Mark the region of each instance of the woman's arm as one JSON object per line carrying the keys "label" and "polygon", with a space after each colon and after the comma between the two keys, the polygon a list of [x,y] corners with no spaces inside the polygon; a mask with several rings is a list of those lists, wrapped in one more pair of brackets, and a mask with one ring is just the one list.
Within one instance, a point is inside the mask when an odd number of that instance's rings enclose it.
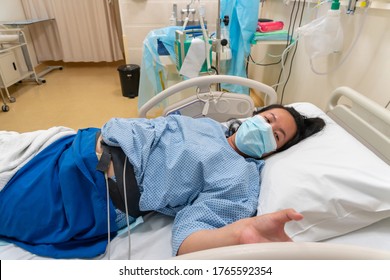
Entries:
{"label": "woman's arm", "polygon": [[226,246],[243,244],[269,242],[279,242],[292,241],[287,235],[284,230],[284,226],[287,222],[295,220],[296,221],[300,220],[304,217],[299,213],[292,209],[286,209],[277,212],[243,219],[218,229],[206,230],[197,231],[186,238],[181,245],[178,252],[178,255],[189,253],[202,250]]}

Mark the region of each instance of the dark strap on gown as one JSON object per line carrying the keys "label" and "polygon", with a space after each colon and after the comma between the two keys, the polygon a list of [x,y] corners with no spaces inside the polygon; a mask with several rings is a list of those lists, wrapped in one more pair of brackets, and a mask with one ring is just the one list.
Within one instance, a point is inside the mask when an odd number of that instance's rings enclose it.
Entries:
{"label": "dark strap on gown", "polygon": [[[107,172],[111,161],[113,162],[116,181],[108,177],[108,184],[110,197],[114,205],[123,212],[126,213],[125,201],[127,200],[128,214],[135,218],[146,214],[149,212],[141,211],[139,207],[140,195],[139,187],[136,180],[133,167],[120,147],[114,147],[108,145],[102,141],[101,145],[103,152],[97,166],[97,170],[104,172]],[[125,197],[124,182],[126,187],[126,200]],[[100,134],[96,135],[98,139]]]}

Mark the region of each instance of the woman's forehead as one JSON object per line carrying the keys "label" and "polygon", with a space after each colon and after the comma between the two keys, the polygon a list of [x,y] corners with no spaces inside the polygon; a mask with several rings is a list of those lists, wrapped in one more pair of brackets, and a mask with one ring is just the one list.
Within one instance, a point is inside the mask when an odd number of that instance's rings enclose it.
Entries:
{"label": "woman's forehead", "polygon": [[265,111],[261,113],[263,116],[271,116],[272,120],[270,121],[274,121],[276,125],[284,130],[290,137],[287,138],[291,138],[296,133],[297,127],[296,123],[292,115],[286,110],[282,108],[272,108],[272,109]]}

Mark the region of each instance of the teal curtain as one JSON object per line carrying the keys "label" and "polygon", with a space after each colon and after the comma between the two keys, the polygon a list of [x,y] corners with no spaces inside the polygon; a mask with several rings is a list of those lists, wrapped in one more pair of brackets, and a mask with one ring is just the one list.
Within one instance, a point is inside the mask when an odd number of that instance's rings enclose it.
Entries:
{"label": "teal curtain", "polygon": [[161,63],[158,52],[158,39],[162,43],[172,58],[175,62],[174,44],[175,40],[175,31],[183,28],[178,26],[171,26],[150,31],[143,42],[143,54],[140,72],[140,79],[138,101],[138,108],[142,107],[146,102],[163,90],[161,82],[166,82],[167,72],[164,65]]}

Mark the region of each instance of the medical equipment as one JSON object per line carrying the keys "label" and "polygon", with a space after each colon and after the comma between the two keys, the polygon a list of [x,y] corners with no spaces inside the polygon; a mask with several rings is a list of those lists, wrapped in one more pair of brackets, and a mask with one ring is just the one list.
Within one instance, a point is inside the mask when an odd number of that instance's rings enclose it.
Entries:
{"label": "medical equipment", "polygon": [[217,73],[221,74],[225,74],[227,73],[228,61],[232,59],[232,51],[230,47],[230,38],[229,25],[230,19],[229,21],[229,16],[225,15],[222,21],[222,27],[220,33],[221,33],[220,38],[221,39],[216,39],[213,43],[213,61],[216,61],[215,62]]}
{"label": "medical equipment", "polygon": [[173,14],[176,18],[176,24],[184,27],[183,28],[187,27],[185,26],[195,26],[199,25],[199,19],[196,18],[196,8],[192,7],[195,1],[191,0],[191,2],[185,6],[187,7],[180,10],[181,17],[179,20],[178,16],[177,7],[177,3],[173,4],[173,8],[172,10]]}
{"label": "medical equipment", "polygon": [[356,8],[356,4],[358,0],[350,0],[348,1],[347,14],[354,14]]}
{"label": "medical equipment", "polygon": [[[140,81],[138,101],[138,108],[142,107],[146,102],[172,84],[182,79],[177,73],[177,69],[181,69],[184,60],[186,56],[186,49],[190,50],[190,46],[186,40],[191,38],[195,38],[193,34],[183,30],[194,28],[189,26],[196,26],[197,44],[198,48],[194,48],[205,58],[194,57],[197,64],[200,60],[199,70],[194,70],[198,76],[200,71],[202,71],[202,75],[206,74],[205,69],[210,70],[211,74],[226,74],[234,76],[246,77],[245,59],[250,53],[250,43],[257,26],[259,2],[254,0],[247,1],[227,0],[220,0],[218,3],[218,12],[216,22],[216,27],[215,36],[209,31],[205,19],[203,22],[205,28],[201,30],[202,25],[200,20],[191,22],[191,20],[181,22],[180,17],[176,18],[177,26],[170,26],[150,31],[143,43],[143,54],[141,66]],[[217,85],[218,89],[222,88],[226,91],[237,93],[241,93],[249,95],[249,88],[238,85],[225,84],[221,85]],[[229,39],[226,46],[222,46],[221,31],[222,19],[229,15],[229,22],[225,34],[229,33]],[[202,50],[199,41],[204,40],[204,46]],[[167,50],[161,56],[159,50],[163,49]],[[202,5],[198,9],[202,14]],[[213,56],[206,55],[210,51]],[[207,52],[206,48],[212,49]],[[192,17],[192,6],[190,8]],[[203,39],[208,36],[210,39]],[[221,69],[221,62],[224,64]],[[177,30],[181,31],[176,34]],[[193,23],[197,25],[189,25]],[[165,55],[169,52],[169,56]],[[175,5],[173,8],[175,12]]]}
{"label": "medical equipment", "polygon": [[[183,30],[176,30],[175,50],[176,58],[176,67],[180,74],[186,77],[191,78],[199,75],[199,73],[207,73],[211,71],[211,43],[205,21],[205,6],[198,6],[199,26],[191,26],[187,28],[189,18],[188,14],[191,13],[195,14],[195,9],[190,7],[193,1],[191,1],[191,4],[187,6],[187,16],[183,25]],[[200,34],[202,35],[201,40],[196,40]]]}
{"label": "medical equipment", "polygon": [[[389,207],[390,183],[389,173],[390,167],[390,116],[389,111],[348,87],[341,87],[336,89],[329,102],[327,113],[312,104],[304,102],[289,104],[308,117],[318,116],[324,119],[327,125],[324,130],[289,149],[266,159],[265,167],[262,172],[262,186],[259,203],[259,213],[265,213],[281,207],[292,206],[298,211],[302,211],[305,217],[302,223],[290,223],[287,229],[296,243],[268,243],[241,245],[209,250],[178,257],[180,259],[188,258],[195,259],[363,259],[390,259],[390,242],[389,238],[390,218]],[[131,259],[171,259],[171,234],[173,218],[156,213],[150,213],[144,217],[144,222],[132,230]],[[0,259],[43,259],[11,244],[1,244],[0,249]],[[126,259],[128,254],[128,238],[123,234],[113,239],[111,243],[111,259]],[[204,89],[208,88],[213,77],[212,83],[227,82],[227,76],[216,76],[197,77],[192,85],[201,84]],[[180,92],[192,79],[176,85],[175,91],[164,91],[161,98],[152,100],[157,104],[167,97]],[[346,209],[351,211],[349,215],[343,213]],[[152,108],[154,104],[148,104],[147,108]],[[150,110],[144,109],[143,114]],[[104,255],[98,258],[108,258]]]}
{"label": "medical equipment", "polygon": [[[233,17],[233,25],[242,27],[244,34],[240,35],[240,31],[234,29],[233,35],[239,42],[234,43],[237,52],[242,52],[242,48],[241,43],[250,43],[248,35],[245,32],[249,31],[253,26],[253,32],[249,34],[250,37],[255,31],[255,26],[251,21],[252,18],[254,24],[257,20],[257,14],[249,14],[248,9],[251,13],[258,10],[258,3],[254,4],[248,2],[236,12],[239,13],[246,13],[246,18],[238,23],[236,17],[239,15],[234,15],[233,6],[238,5],[232,1],[218,1],[217,18],[215,36],[210,38],[207,31],[205,19],[205,8],[201,4],[197,9],[192,8],[193,1],[187,6],[187,9],[182,9],[182,15],[187,13],[186,19],[177,22],[178,25],[183,24],[184,31],[189,26],[193,25],[195,26],[199,25],[205,41],[212,45],[212,62],[208,55],[206,57],[207,67],[205,64],[200,71],[200,73],[210,72],[211,68],[218,74],[225,74],[234,72],[239,76],[245,76],[241,73],[238,73],[234,62],[228,65],[226,61],[233,59],[233,53],[231,47],[230,27],[229,23],[231,22],[230,17]],[[180,70],[189,45],[191,44],[191,40],[186,40],[181,31],[177,31],[176,42],[178,46],[174,51],[180,56],[176,62],[177,69]],[[239,54],[238,62],[245,59],[245,49],[243,54]],[[206,53],[208,54],[210,50],[210,45],[206,43],[205,48]],[[194,20],[196,11],[198,11],[199,20]],[[192,13],[192,22],[188,19]],[[211,65],[213,61],[213,66]]]}
{"label": "medical equipment", "polygon": [[[195,29],[180,30],[176,30],[175,50],[176,58],[176,67],[179,72],[182,67],[186,57],[188,53],[194,38],[193,35],[198,33],[198,34],[203,32],[202,29],[194,28]],[[201,64],[201,68],[196,72],[204,73],[208,72],[208,71],[211,66],[209,63],[211,54],[210,49],[206,46],[211,43],[206,41],[206,43],[201,47],[201,51],[208,53],[209,58],[206,60],[202,60],[203,64]],[[199,53],[195,53],[193,55],[195,56]],[[197,60],[196,56],[194,59]],[[203,56],[206,57],[206,55]]]}
{"label": "medical equipment", "polygon": [[[111,253],[111,241],[110,208],[110,197],[116,207],[117,215],[125,215],[126,228],[128,239],[128,259],[131,259],[130,251],[131,253],[131,238],[130,233],[131,229],[130,225],[130,212],[134,218],[139,211],[138,207],[134,208],[133,205],[138,205],[139,197],[140,194],[134,177],[132,168],[130,164],[128,164],[128,159],[121,149],[110,147],[102,142],[101,146],[103,153],[98,155],[99,163],[97,169],[104,172],[106,186],[107,212],[107,244],[106,253],[109,260]],[[116,174],[115,178],[108,178],[108,170],[111,161],[112,161]],[[134,222],[136,220],[131,218]],[[119,188],[122,186],[122,190]],[[131,208],[129,208],[129,202]]]}

